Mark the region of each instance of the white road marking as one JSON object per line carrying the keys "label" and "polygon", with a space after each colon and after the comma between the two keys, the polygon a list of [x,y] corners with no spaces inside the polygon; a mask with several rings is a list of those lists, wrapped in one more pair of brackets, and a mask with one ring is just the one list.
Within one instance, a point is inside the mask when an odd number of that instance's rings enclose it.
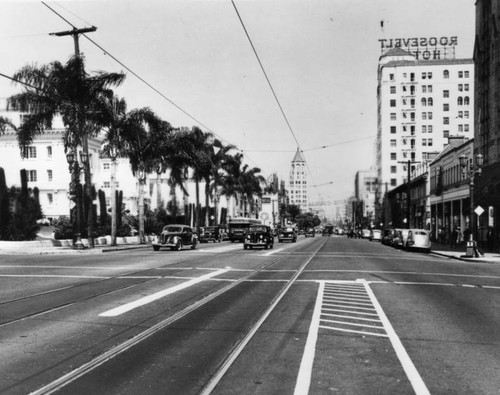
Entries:
{"label": "white road marking", "polygon": [[317,298],[311,322],[303,356],[301,362],[295,388],[294,395],[308,395],[310,385],[315,352],[316,344],[318,335],[321,315],[322,301],[325,282],[320,282],[319,284]]}
{"label": "white road marking", "polygon": [[417,395],[426,395],[430,394],[424,382],[405,349],[382,308],[375,296],[368,283],[364,280],[356,280],[362,283],[367,291],[388,335],[392,345],[414,390]]}
{"label": "white road marking", "polygon": [[104,317],[112,317],[120,315],[125,313],[136,308],[147,304],[191,286],[201,282],[212,277],[222,274],[230,270],[230,268],[226,268],[202,276],[180,284],[176,286],[155,293],[137,300],[99,314],[99,316]]}
{"label": "white road marking", "polygon": [[270,256],[276,253],[283,251],[286,248],[282,248],[278,249],[274,249],[270,251],[260,255],[264,256]]}
{"label": "white road marking", "polygon": [[243,244],[233,244],[229,245],[212,248],[198,248],[194,250],[194,252],[215,253],[230,252],[228,251],[242,250],[243,252]]}

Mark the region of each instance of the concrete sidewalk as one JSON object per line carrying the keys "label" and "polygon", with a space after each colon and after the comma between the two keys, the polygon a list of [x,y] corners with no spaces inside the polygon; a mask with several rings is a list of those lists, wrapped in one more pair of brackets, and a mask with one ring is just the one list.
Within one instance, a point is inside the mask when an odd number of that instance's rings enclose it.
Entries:
{"label": "concrete sidewalk", "polygon": [[477,258],[469,258],[465,257],[466,253],[466,246],[460,246],[456,248],[453,248],[443,244],[433,242],[431,252],[434,254],[451,258],[469,262],[484,263],[500,263],[500,253],[488,252],[483,251],[483,255]]}
{"label": "concrete sidewalk", "polygon": [[62,254],[93,254],[116,251],[132,249],[151,248],[152,236],[146,236],[146,244],[139,244],[139,240],[138,236],[124,237],[117,237],[117,246],[111,246],[111,236],[96,238],[94,241],[95,248],[88,248],[88,239],[82,239],[85,249],[81,250],[75,250],[72,246],[72,240],[65,240],[43,239],[32,241],[0,241],[0,254],[29,255]]}

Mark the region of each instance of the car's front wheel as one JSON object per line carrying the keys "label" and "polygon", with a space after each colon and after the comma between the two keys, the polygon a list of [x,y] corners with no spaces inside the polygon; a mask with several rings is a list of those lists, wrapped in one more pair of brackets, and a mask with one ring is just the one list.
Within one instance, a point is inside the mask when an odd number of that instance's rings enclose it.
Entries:
{"label": "car's front wheel", "polygon": [[175,246],[175,250],[178,251],[182,249],[182,241],[180,240],[178,240]]}
{"label": "car's front wheel", "polygon": [[160,246],[156,245],[153,245],[153,250],[155,251],[159,251],[160,250]]}

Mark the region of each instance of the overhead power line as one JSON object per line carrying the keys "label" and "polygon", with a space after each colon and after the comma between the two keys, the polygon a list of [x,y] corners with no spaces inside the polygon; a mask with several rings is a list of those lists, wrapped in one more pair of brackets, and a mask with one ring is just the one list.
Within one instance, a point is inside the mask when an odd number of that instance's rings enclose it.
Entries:
{"label": "overhead power line", "polygon": [[[235,145],[230,142],[219,135],[201,121],[185,110],[168,97],[162,92],[156,88],[142,77],[121,61],[114,56],[107,50],[100,45],[85,34],[81,34],[84,37],[103,52],[103,54],[108,56],[116,62],[152,90],[166,100],[172,105],[184,114],[211,133],[216,137],[222,141],[229,145]],[[42,0],[42,4],[43,4],[67,23],[75,29],[76,27],[52,8],[44,2]],[[257,163],[250,157],[237,147],[236,150],[240,152],[251,162],[256,166],[259,167]],[[69,12],[66,8],[62,7],[63,8]]]}

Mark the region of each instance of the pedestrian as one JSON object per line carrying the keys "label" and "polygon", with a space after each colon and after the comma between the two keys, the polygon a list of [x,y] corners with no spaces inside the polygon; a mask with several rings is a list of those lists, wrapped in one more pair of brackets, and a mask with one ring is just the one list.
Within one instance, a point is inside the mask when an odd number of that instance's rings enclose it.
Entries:
{"label": "pedestrian", "polygon": [[450,243],[450,247],[453,249],[457,248],[458,231],[456,226],[452,231]]}

